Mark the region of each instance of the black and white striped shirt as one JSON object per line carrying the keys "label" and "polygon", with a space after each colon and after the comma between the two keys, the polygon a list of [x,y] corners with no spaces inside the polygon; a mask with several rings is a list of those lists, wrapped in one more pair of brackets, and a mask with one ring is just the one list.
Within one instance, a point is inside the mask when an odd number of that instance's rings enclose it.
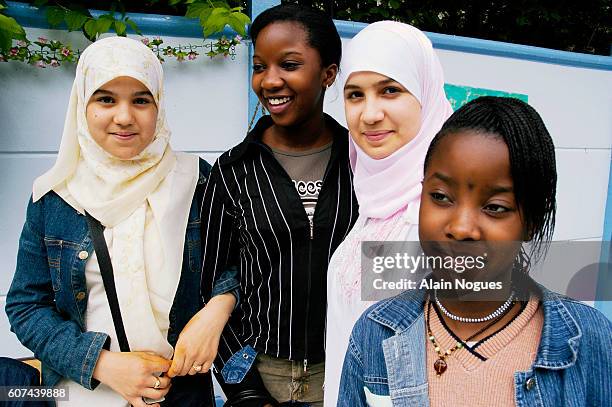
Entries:
{"label": "black and white striped shirt", "polygon": [[324,335],[326,304],[326,280],[328,263],[334,251],[346,236],[358,216],[358,208],[352,185],[352,174],[348,157],[348,132],[330,117],[326,115],[326,124],[333,130],[334,138],[331,155],[320,192],[313,221],[309,220],[292,180],[274,157],[273,152],[261,142],[262,132],[273,123],[268,116],[263,116],[243,142],[222,155],[213,167],[207,186],[201,211],[203,260],[202,291],[205,301],[209,301],[215,281],[223,271],[234,265],[239,269],[240,301],[221,337],[216,365],[220,370],[230,357],[247,345],[271,356],[293,360],[306,360],[313,364],[324,360]]}

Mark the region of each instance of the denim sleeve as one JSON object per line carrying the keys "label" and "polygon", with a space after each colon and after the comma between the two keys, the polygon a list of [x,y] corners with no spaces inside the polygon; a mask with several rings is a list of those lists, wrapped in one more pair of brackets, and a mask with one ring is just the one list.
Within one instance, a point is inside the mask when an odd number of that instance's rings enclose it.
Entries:
{"label": "denim sleeve", "polygon": [[364,375],[363,360],[357,343],[359,340],[354,336],[355,329],[349,340],[348,348],[345,357],[341,377],[337,406],[340,407],[345,407],[367,406],[364,390]]}
{"label": "denim sleeve", "polygon": [[108,345],[108,335],[96,332],[82,332],[78,324],[59,313],[56,307],[43,232],[44,216],[42,210],[42,199],[35,204],[30,200],[28,207],[26,221],[19,242],[16,271],[6,299],[6,311],[12,330],[24,346],[31,350],[41,362],[62,376],[70,379],[89,389],[95,388],[98,382],[92,378],[94,368],[102,349]]}
{"label": "denim sleeve", "polygon": [[236,303],[234,309],[239,305],[240,293],[240,289],[239,291],[240,284],[238,280],[238,268],[235,266],[231,266],[224,270],[215,282],[213,288],[211,297],[227,293],[229,292],[234,295],[236,299]]}

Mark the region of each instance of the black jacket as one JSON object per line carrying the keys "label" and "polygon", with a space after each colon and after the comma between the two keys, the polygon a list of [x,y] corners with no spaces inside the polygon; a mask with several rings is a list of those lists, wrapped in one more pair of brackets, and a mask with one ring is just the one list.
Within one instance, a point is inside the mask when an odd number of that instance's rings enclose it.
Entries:
{"label": "black jacket", "polygon": [[215,366],[220,371],[231,356],[247,345],[274,357],[317,363],[324,359],[324,339],[326,304],[326,284],[328,263],[334,251],[348,233],[358,215],[358,208],[352,185],[352,173],[348,157],[348,132],[327,114],[324,119],[334,135],[330,160],[326,170],[311,225],[292,180],[275,158],[270,148],[261,142],[264,130],[273,124],[269,116],[262,117],[244,141],[222,155],[214,166],[206,189],[201,214],[203,228],[202,247],[204,258],[201,289],[206,302],[210,299],[215,280],[223,271],[235,265],[239,268],[240,290],[240,302],[223,333]]}

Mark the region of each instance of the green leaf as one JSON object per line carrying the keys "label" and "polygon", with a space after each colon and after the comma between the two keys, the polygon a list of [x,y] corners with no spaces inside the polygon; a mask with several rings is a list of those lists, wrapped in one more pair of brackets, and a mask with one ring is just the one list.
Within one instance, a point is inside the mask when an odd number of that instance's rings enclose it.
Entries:
{"label": "green leaf", "polygon": [[49,6],[46,11],[47,20],[52,27],[55,27],[59,25],[63,22],[66,15],[66,11],[60,7],[54,6]]}
{"label": "green leaf", "polygon": [[228,8],[219,7],[215,7],[217,8],[214,8],[211,14],[211,17],[218,17],[229,16],[230,12]]}
{"label": "green leaf", "polygon": [[180,3],[181,3],[182,0],[169,0],[168,3],[170,6],[174,6]]}
{"label": "green leaf", "polygon": [[396,0],[390,0],[389,3],[390,7],[393,9],[398,9],[400,6],[400,2]]}
{"label": "green leaf", "polygon": [[35,7],[40,8],[44,6],[48,3],[48,0],[35,0],[33,4]]}
{"label": "green leaf", "polygon": [[78,11],[72,11],[67,12],[65,18],[66,23],[69,31],[74,31],[79,30],[82,28],[89,18],[88,16]]}
{"label": "green leaf", "polygon": [[214,8],[222,8],[227,10],[231,9],[230,8],[229,4],[225,1],[213,1],[212,3]]}
{"label": "green leaf", "polygon": [[233,14],[229,16],[229,24],[234,30],[235,31],[242,36],[246,36],[246,31],[245,26],[242,22],[240,18],[239,18],[234,14]]}
{"label": "green leaf", "polygon": [[118,36],[126,36],[126,30],[127,26],[123,21],[117,20],[114,23],[115,32],[116,32]]}
{"label": "green leaf", "polygon": [[96,30],[98,34],[100,34],[105,33],[109,31],[111,26],[115,21],[115,19],[111,16],[107,15],[103,15],[97,19],[96,24]]}
{"label": "green leaf", "polygon": [[248,15],[247,15],[243,13],[232,13],[232,15],[239,19],[243,25],[247,25],[251,23],[251,20]]}
{"label": "green leaf", "polygon": [[190,4],[187,9],[187,13],[186,11],[185,17],[192,18],[199,18],[201,13],[205,11],[205,10],[209,10],[212,11],[211,7],[207,4],[201,3],[197,3],[193,4]]}
{"label": "green leaf", "polygon": [[222,30],[225,26],[225,22],[221,22],[217,19],[209,18],[203,28],[203,34],[205,38],[206,38],[215,33],[222,31]]}
{"label": "green leaf", "polygon": [[10,17],[0,14],[0,49],[7,50],[11,48],[12,44],[12,39],[16,39],[25,40],[25,32],[23,28],[17,22],[14,18]]}
{"label": "green leaf", "polygon": [[12,43],[12,37],[7,32],[0,28],[0,50],[4,52],[8,51],[11,47]]}
{"label": "green leaf", "polygon": [[6,5],[0,3],[0,10],[6,9],[7,7],[8,6],[4,6]]}
{"label": "green leaf", "polygon": [[142,35],[142,33],[137,24],[132,20],[129,17],[125,19],[125,21],[137,35]]}
{"label": "green leaf", "polygon": [[85,23],[84,27],[84,31],[87,38],[92,41],[95,41],[97,34],[97,29],[96,24],[97,26],[97,21],[94,19],[90,19]]}
{"label": "green leaf", "polygon": [[0,30],[4,31],[14,39],[20,39],[25,40],[26,35],[24,30],[22,26],[13,18],[2,14],[0,14]]}
{"label": "green leaf", "polygon": [[203,28],[204,26],[211,15],[213,10],[212,8],[208,8],[208,9],[203,10],[199,16],[200,24]]}

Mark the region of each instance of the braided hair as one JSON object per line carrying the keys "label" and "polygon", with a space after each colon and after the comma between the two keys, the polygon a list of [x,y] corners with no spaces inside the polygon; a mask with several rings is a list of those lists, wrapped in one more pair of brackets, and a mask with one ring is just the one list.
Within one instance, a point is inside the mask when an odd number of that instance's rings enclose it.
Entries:
{"label": "braided hair", "polygon": [[539,114],[529,104],[514,98],[483,96],[471,101],[452,114],[432,141],[425,157],[424,168],[425,173],[438,144],[445,136],[466,131],[476,132],[485,136],[498,137],[504,141],[508,149],[515,196],[531,245],[531,249],[529,254],[522,251],[522,262],[525,269],[529,265],[530,257],[535,256],[537,260],[544,254],[553,235],[556,211],[556,188],[557,178],[554,145],[549,133]]}

